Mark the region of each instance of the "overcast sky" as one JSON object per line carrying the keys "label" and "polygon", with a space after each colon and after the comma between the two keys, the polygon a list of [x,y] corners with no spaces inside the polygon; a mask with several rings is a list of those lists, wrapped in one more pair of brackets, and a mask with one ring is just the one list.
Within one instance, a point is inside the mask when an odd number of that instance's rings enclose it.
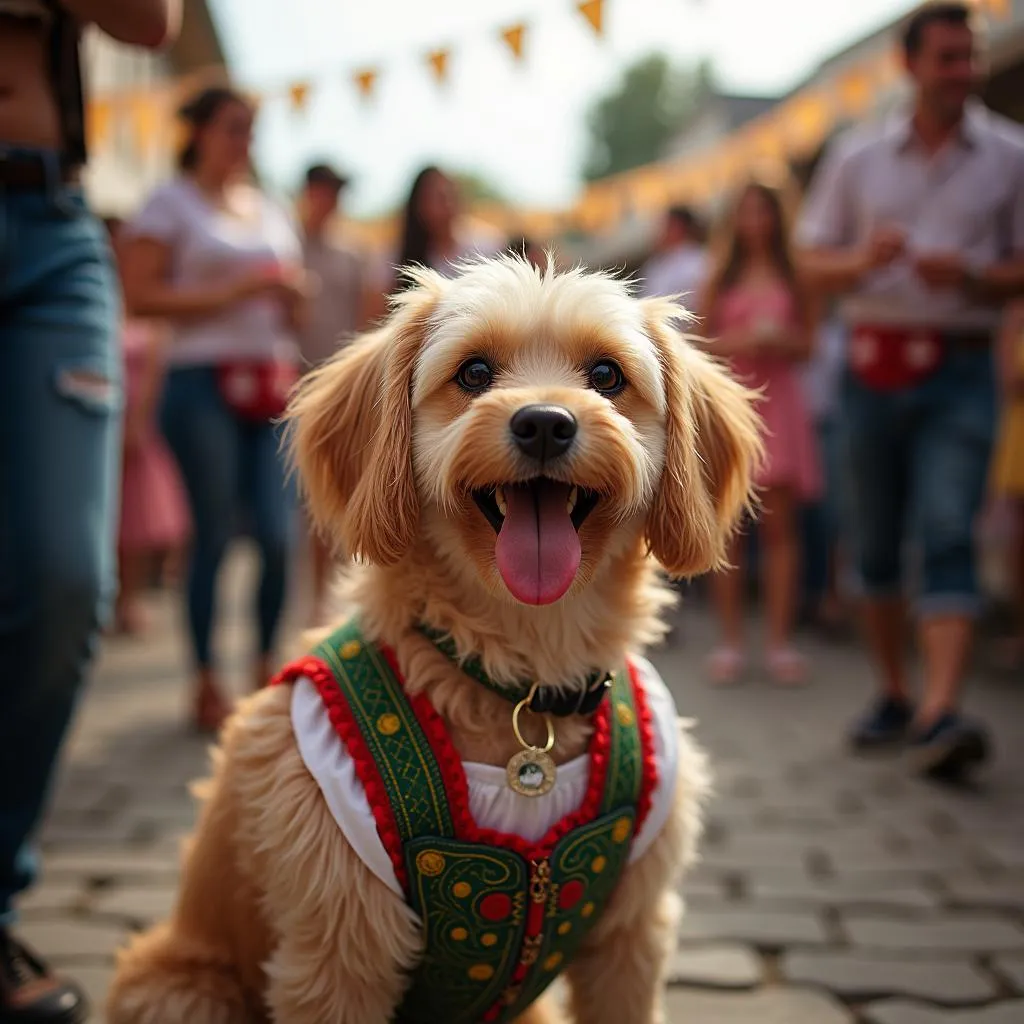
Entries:
{"label": "overcast sky", "polygon": [[[284,99],[263,105],[258,134],[258,159],[277,187],[292,188],[309,159],[326,157],[350,170],[356,179],[348,207],[357,215],[373,214],[401,199],[417,167],[428,161],[483,174],[519,203],[544,207],[563,206],[577,193],[585,141],[585,113],[589,104],[637,57],[660,50],[682,64],[708,55],[726,89],[761,94],[782,92],[804,77],[825,56],[911,8],[907,0],[858,0],[852,5],[816,0],[606,0],[606,37],[597,40],[570,0],[262,0],[211,0],[237,78],[248,87],[281,90],[289,81],[308,77],[316,85],[305,116],[295,116]],[[529,22],[524,63],[516,65],[497,35],[502,26],[521,20]],[[444,44],[453,47],[450,79],[442,89],[431,78],[422,54]],[[350,75],[368,64],[382,69],[375,96],[368,104],[360,100]]]}

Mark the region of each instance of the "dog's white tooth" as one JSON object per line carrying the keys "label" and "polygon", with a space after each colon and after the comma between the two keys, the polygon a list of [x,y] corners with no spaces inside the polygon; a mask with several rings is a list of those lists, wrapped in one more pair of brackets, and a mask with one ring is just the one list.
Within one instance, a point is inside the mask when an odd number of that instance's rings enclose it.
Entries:
{"label": "dog's white tooth", "polygon": [[576,503],[577,503],[578,491],[577,487],[574,484],[571,488],[567,502],[567,511],[571,514],[574,510]]}
{"label": "dog's white tooth", "polygon": [[507,504],[504,493],[503,488],[499,486],[495,491],[495,500],[498,507],[499,511],[503,516],[507,514]]}

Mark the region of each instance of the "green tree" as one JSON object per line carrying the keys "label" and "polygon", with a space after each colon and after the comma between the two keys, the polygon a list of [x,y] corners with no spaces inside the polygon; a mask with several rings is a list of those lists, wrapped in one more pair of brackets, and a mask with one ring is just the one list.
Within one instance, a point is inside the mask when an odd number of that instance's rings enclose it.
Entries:
{"label": "green tree", "polygon": [[583,169],[584,179],[591,181],[657,160],[672,136],[683,129],[699,110],[700,104],[712,87],[711,66],[704,61],[691,68],[674,68],[665,55],[653,54],[638,61],[626,69],[620,82],[606,95],[595,102],[587,116],[589,142]]}
{"label": "green tree", "polygon": [[479,173],[470,171],[455,171],[451,174],[459,188],[460,194],[465,201],[470,204],[481,201],[490,201],[502,203],[508,202],[498,186]]}

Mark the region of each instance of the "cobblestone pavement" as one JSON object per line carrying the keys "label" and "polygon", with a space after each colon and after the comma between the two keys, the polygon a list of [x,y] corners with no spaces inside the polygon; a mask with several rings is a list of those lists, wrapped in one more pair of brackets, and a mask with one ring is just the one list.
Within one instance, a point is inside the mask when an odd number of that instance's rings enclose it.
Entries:
{"label": "cobblestone pavement", "polygon": [[[672,973],[669,1020],[674,1024],[1020,1024],[1024,1019],[1024,681],[998,683],[978,678],[972,686],[969,707],[989,720],[995,731],[999,757],[980,787],[970,792],[943,792],[909,776],[898,760],[855,761],[843,752],[840,731],[868,694],[863,656],[853,647],[808,646],[816,667],[813,685],[799,691],[779,691],[756,679],[731,689],[710,689],[700,679],[700,659],[711,641],[711,623],[700,607],[687,607],[671,644],[653,657],[675,692],[680,711],[698,720],[697,735],[712,752],[718,782],[701,863],[685,885],[689,907]],[[205,771],[205,744],[185,731],[184,658],[172,599],[157,602],[158,626],[144,641],[108,641],[74,735],[45,834],[45,880],[21,904],[27,939],[87,985],[99,1005],[108,982],[112,952],[130,931],[168,912],[174,895],[178,844],[194,815],[185,784]],[[221,633],[221,648],[241,684],[247,635],[239,623],[240,595],[251,591],[252,570],[243,557],[235,559],[224,588],[234,613]]]}

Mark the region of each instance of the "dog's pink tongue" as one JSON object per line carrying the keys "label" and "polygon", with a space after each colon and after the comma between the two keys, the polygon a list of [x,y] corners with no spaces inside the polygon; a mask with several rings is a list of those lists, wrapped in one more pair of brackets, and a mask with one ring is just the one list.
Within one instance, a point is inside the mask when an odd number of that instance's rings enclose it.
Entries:
{"label": "dog's pink tongue", "polygon": [[506,486],[505,491],[507,510],[496,544],[496,562],[504,582],[513,596],[525,603],[539,605],[552,603],[564,595],[573,583],[581,560],[580,541],[567,508],[570,486],[549,481],[540,481],[530,485]]}

